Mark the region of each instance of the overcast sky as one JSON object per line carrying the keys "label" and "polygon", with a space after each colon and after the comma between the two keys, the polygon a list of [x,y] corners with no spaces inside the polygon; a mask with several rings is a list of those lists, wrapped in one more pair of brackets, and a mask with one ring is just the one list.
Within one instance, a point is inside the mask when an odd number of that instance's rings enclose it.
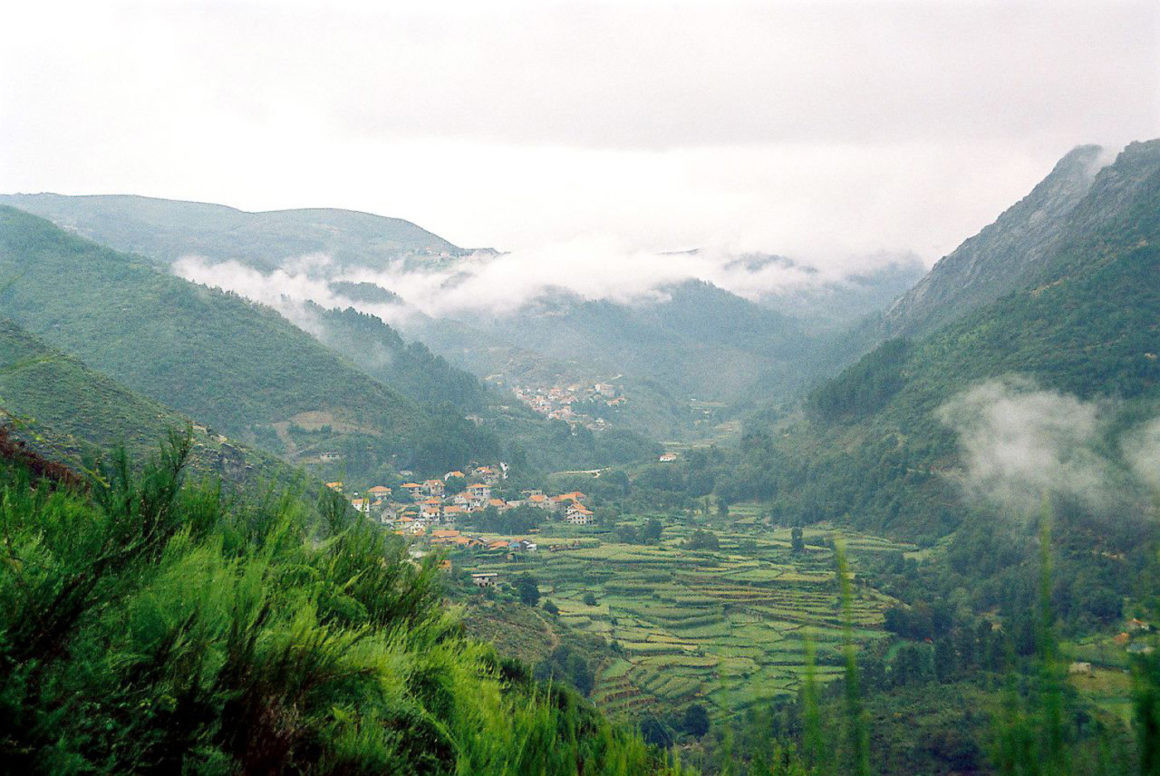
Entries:
{"label": "overcast sky", "polygon": [[226,203],[249,210],[312,206],[345,207],[407,218],[463,246],[526,250],[542,245],[596,240],[632,251],[707,247],[787,253],[822,263],[869,251],[913,250],[931,263],[1028,191],[1069,148],[1087,141],[1113,145],[1160,135],[1160,2],[980,2],[553,3],[528,3],[286,3],[22,4],[7,8],[0,34],[0,192],[132,193]]}

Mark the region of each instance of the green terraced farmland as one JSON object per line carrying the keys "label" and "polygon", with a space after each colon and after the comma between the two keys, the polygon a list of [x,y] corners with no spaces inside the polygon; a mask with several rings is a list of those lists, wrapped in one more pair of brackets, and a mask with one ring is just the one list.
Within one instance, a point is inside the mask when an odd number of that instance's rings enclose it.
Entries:
{"label": "green terraced farmland", "polygon": [[[721,714],[796,693],[803,676],[806,639],[813,640],[821,663],[835,662],[845,633],[832,555],[822,542],[834,532],[806,530],[806,553],[791,553],[789,530],[754,529],[745,524],[734,532],[718,531],[720,552],[690,551],[681,546],[692,531],[675,520],[667,520],[661,544],[648,546],[589,540],[577,549],[523,556],[518,562],[464,555],[456,563],[472,571],[497,571],[509,579],[527,570],[560,609],[559,619],[573,628],[604,636],[621,656],[599,667],[593,699],[607,711],[628,716],[682,708],[696,698]],[[883,612],[893,600],[856,582],[857,560],[863,554],[913,549],[872,536],[842,535],[856,576],[851,615],[854,640],[864,643],[882,637]],[[840,673],[838,668],[819,664],[818,676],[826,680]],[[595,607],[582,603],[586,593],[597,597]]]}

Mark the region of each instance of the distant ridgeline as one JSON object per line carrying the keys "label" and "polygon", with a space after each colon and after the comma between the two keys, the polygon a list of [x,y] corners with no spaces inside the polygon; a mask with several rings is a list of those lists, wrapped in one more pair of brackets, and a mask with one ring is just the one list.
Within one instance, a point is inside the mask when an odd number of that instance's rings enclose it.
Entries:
{"label": "distant ridgeline", "polygon": [[217,261],[232,260],[267,271],[278,268],[286,258],[323,254],[339,264],[378,267],[399,256],[433,257],[462,255],[466,251],[408,221],[340,209],[304,209],[251,213],[221,205],[121,195],[89,196],[64,196],[52,194],[0,195],[0,202],[42,216],[64,228],[119,251],[136,253],[168,265],[189,254],[205,255]]}
{"label": "distant ridgeline", "polygon": [[454,411],[423,407],[375,379],[274,312],[231,294],[205,288],[165,273],[148,262],[104,248],[67,233],[41,218],[0,206],[0,275],[11,279],[0,295],[0,313],[125,385],[233,436],[295,461],[305,462],[325,450],[338,450],[371,473],[384,465],[446,471],[473,457],[495,460],[500,454],[498,441]]}
{"label": "distant ridgeline", "polygon": [[[917,289],[939,289],[940,302],[958,315],[936,326],[914,292],[892,309],[901,331],[935,329],[929,335],[887,341],[837,377],[816,387],[805,403],[805,417],[791,424],[770,415],[749,424],[737,478],[722,487],[725,499],[771,498],[775,513],[791,521],[841,520],[871,529],[933,539],[959,526],[965,509],[952,475],[962,464],[955,432],[938,413],[953,397],[988,380],[1025,378],[1037,388],[1104,403],[1117,420],[1109,421],[1108,456],[1116,458],[1117,436],[1160,412],[1160,246],[1160,140],[1129,145],[1114,163],[1091,175],[1089,164],[1099,149],[1083,148],[1068,155],[1034,193],[937,265]],[[966,272],[956,265],[964,255],[987,273]],[[1075,183],[1076,169],[1089,170],[1089,185]],[[1031,244],[1022,247],[1014,237],[1025,234]],[[1069,185],[1052,183],[1063,171]],[[982,249],[989,244],[997,245],[998,255]]]}
{"label": "distant ridgeline", "polygon": [[[335,209],[320,209],[249,213],[218,205],[127,196],[69,196],[36,194],[0,196],[1,201],[48,218],[63,228],[119,250],[133,252],[167,267],[186,256],[201,256],[211,263],[234,261],[264,273],[315,261],[331,292],[370,312],[377,306],[405,308],[404,332],[427,345],[407,344],[392,327],[371,316],[307,306],[297,323],[375,378],[418,402],[450,402],[462,411],[502,425],[506,435],[521,423],[501,408],[511,397],[489,395],[468,375],[499,377],[506,386],[536,390],[598,382],[617,376],[627,400],[612,407],[600,401],[579,407],[580,422],[593,428],[627,429],[656,438],[716,438],[719,424],[736,416],[733,407],[771,396],[790,400],[812,379],[848,362],[851,354],[828,341],[834,332],[862,312],[878,309],[913,280],[916,267],[912,257],[859,277],[764,296],[756,302],[700,281],[687,281],[656,290],[652,298],[627,303],[585,299],[560,287],[503,312],[460,310],[453,319],[426,316],[392,291],[367,283],[332,278],[359,267],[373,273],[390,267],[416,271],[447,266],[471,253],[406,221]],[[574,453],[560,457],[534,426],[515,433],[532,457],[546,464],[582,464]],[[795,268],[792,260],[773,256],[744,256],[733,263],[755,270],[770,263]]]}

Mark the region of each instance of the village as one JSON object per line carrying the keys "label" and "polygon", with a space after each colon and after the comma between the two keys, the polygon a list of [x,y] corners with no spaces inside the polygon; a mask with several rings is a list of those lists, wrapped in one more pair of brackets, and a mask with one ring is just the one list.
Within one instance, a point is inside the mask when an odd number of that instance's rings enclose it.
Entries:
{"label": "village", "polygon": [[601,430],[609,426],[606,419],[585,411],[584,404],[596,407],[618,408],[627,402],[627,398],[611,382],[597,382],[592,384],[574,383],[568,385],[534,386],[514,386],[511,391],[522,401],[538,413],[547,417],[585,426],[592,430]]}
{"label": "village", "polygon": [[550,495],[536,489],[522,491],[520,499],[505,500],[492,492],[506,475],[504,464],[478,466],[467,471],[449,471],[440,478],[427,479],[421,482],[405,482],[395,490],[382,485],[371,486],[364,492],[345,493],[343,482],[327,482],[328,487],[346,496],[354,508],[385,528],[405,536],[414,537],[434,546],[445,545],[464,548],[505,549],[511,552],[536,552],[537,544],[529,540],[489,539],[464,535],[456,526],[471,521],[490,509],[499,514],[522,506],[544,510],[546,517],[577,526],[590,525],[594,517],[587,494],[579,491]]}

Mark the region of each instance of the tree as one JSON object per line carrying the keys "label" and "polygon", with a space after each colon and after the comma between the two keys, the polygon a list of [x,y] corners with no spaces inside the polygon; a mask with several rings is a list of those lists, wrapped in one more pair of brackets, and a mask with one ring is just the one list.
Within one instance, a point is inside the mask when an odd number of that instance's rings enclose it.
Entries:
{"label": "tree", "polygon": [[593,592],[587,592],[583,597],[583,603],[589,606],[597,606],[598,602]]}
{"label": "tree", "polygon": [[957,669],[957,660],[952,642],[949,638],[941,638],[934,644],[934,670],[937,680],[941,682],[947,682],[953,677]]}
{"label": "tree", "polygon": [[672,746],[673,742],[672,734],[664,724],[654,716],[650,714],[640,723],[640,730],[641,736],[646,743],[663,749],[667,749]]}
{"label": "tree", "polygon": [[699,738],[705,735],[710,730],[710,721],[708,713],[704,706],[700,704],[693,704],[686,708],[681,725],[683,730],[690,735]]}
{"label": "tree", "polygon": [[522,603],[528,606],[536,606],[540,598],[540,593],[537,580],[531,574],[525,573],[517,577],[516,586],[516,591],[519,598]]}
{"label": "tree", "polygon": [[557,605],[549,599],[545,599],[542,605],[542,608],[551,615],[555,616],[559,614],[559,610]]}
{"label": "tree", "polygon": [[805,547],[802,528],[797,526],[796,526],[791,529],[791,550],[796,553],[804,552]]}
{"label": "tree", "polygon": [[641,539],[643,543],[650,544],[659,541],[663,530],[663,525],[658,518],[653,517],[648,520],[642,530],[641,535]]}
{"label": "tree", "polygon": [[718,537],[712,531],[697,529],[685,543],[685,548],[691,550],[706,550],[715,551],[720,549]]}

